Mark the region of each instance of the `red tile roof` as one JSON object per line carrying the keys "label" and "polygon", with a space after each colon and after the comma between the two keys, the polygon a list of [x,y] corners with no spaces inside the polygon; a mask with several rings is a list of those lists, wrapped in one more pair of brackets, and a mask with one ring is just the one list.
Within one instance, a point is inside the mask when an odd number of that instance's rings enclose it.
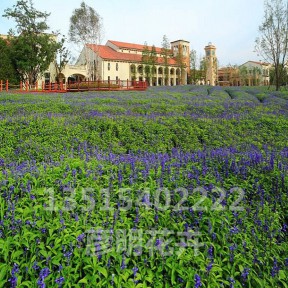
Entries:
{"label": "red tile roof", "polygon": [[247,63],[251,62],[249,63],[255,63],[255,64],[268,66],[269,64],[270,63],[256,61],[250,60],[248,61],[241,65],[241,66],[246,64]]}
{"label": "red tile roof", "polygon": [[[110,42],[121,49],[128,49],[142,51],[144,50],[145,45],[129,43],[117,41],[112,40],[108,40],[108,42]],[[155,47],[157,53],[161,53],[161,48],[157,47]],[[152,46],[148,46],[148,49],[151,50],[152,48]]]}
{"label": "red tile roof", "polygon": [[[111,47],[103,45],[87,44],[87,48],[88,47],[93,51],[99,54],[99,55],[102,59],[109,60],[119,61],[134,62],[142,62],[142,54],[124,53],[118,52],[111,48]],[[168,62],[170,66],[171,65],[177,65],[175,58],[170,58]],[[157,59],[157,64],[163,64],[163,58],[159,57]]]}

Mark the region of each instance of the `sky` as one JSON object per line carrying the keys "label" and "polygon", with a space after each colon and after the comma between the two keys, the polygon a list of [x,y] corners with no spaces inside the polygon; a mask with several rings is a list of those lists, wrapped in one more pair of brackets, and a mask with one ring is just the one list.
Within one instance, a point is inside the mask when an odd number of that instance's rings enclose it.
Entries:
{"label": "sky", "polygon": [[[190,49],[195,49],[198,57],[204,56],[204,47],[210,42],[217,47],[216,53],[220,66],[233,65],[240,65],[250,60],[261,61],[262,59],[254,52],[255,40],[259,34],[258,29],[264,19],[264,0],[147,0],[143,1],[119,0],[85,0],[84,2],[96,10],[103,20],[104,32],[103,40],[101,44],[105,44],[109,40],[141,44],[155,45],[160,48],[164,34],[170,41],[185,40],[190,42]],[[41,11],[51,13],[47,21],[51,31],[58,31],[62,34],[68,36],[69,22],[74,9],[79,8],[82,0],[33,0],[34,7]],[[0,34],[7,34],[10,28],[15,28],[15,21],[2,17],[5,9],[12,8],[18,0],[0,0]]]}

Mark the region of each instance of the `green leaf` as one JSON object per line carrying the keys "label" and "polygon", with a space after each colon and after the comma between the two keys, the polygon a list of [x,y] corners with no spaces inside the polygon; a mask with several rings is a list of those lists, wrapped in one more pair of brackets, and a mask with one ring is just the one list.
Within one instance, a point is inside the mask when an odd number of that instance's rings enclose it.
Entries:
{"label": "green leaf", "polygon": [[106,278],[108,277],[108,274],[106,269],[102,267],[98,267],[98,271]]}
{"label": "green leaf", "polygon": [[47,251],[43,250],[40,250],[40,252],[43,256],[47,258],[48,256],[48,255]]}
{"label": "green leaf", "polygon": [[153,281],[153,277],[149,276],[146,276],[145,279],[147,282],[152,283]]}
{"label": "green leaf", "polygon": [[4,279],[5,276],[8,269],[8,267],[5,263],[4,265],[1,265],[0,276],[0,281]]}
{"label": "green leaf", "polygon": [[17,251],[13,251],[11,257],[12,260],[14,260],[18,258],[19,256],[23,254],[23,251],[19,250]]}
{"label": "green leaf", "polygon": [[88,284],[88,280],[85,276],[85,278],[83,278],[77,282],[79,283],[77,284]]}
{"label": "green leaf", "polygon": [[21,283],[19,287],[31,287],[32,286],[32,282],[28,281],[25,281]]}
{"label": "green leaf", "polygon": [[284,280],[287,279],[288,276],[287,275],[284,270],[280,270],[279,273],[279,278],[280,280]]}

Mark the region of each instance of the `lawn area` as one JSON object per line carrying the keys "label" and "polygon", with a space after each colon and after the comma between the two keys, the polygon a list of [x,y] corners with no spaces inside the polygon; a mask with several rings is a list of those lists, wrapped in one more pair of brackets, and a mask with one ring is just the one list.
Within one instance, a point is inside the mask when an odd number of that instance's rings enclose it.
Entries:
{"label": "lawn area", "polygon": [[183,287],[288,287],[288,92],[269,90],[265,87],[219,87],[186,85],[170,87],[150,87],[147,91],[95,92],[56,94],[26,94],[0,93],[0,287]]}

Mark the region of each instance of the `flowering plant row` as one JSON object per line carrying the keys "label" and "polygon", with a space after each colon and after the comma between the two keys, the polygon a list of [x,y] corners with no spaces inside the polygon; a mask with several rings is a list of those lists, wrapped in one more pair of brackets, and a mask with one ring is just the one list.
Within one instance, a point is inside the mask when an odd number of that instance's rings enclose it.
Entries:
{"label": "flowering plant row", "polygon": [[288,141],[287,136],[288,118],[287,92],[268,91],[263,88],[255,88],[191,86],[149,88],[146,92],[121,92],[39,95],[23,95],[1,94],[0,107],[0,287],[214,287],[287,287],[288,279],[288,193]]}

